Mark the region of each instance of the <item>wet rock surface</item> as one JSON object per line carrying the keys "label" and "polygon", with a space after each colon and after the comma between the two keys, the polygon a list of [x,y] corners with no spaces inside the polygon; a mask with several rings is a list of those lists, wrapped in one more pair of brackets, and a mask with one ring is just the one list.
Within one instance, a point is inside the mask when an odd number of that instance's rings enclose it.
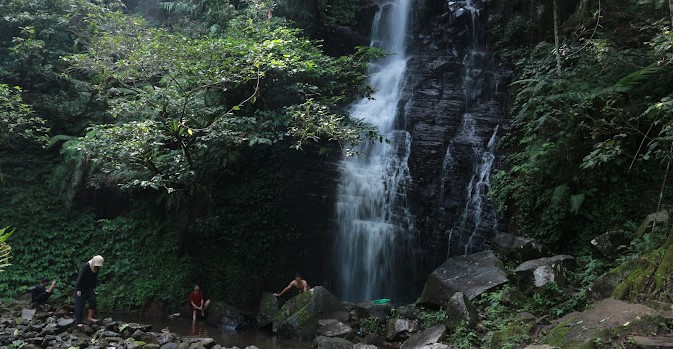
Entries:
{"label": "wet rock surface", "polygon": [[[416,227],[428,259],[434,260],[434,266],[442,263],[449,250],[449,255],[462,255],[486,249],[497,230],[495,212],[485,196],[478,210],[469,201],[478,191],[483,195],[489,185],[487,178],[481,178],[479,173],[490,139],[504,133],[508,128],[508,86],[512,74],[508,65],[485,48],[485,18],[470,9],[463,1],[417,1],[415,12],[414,44],[408,66],[402,103],[399,107],[404,117],[399,120],[400,126],[408,131],[413,139],[409,165],[414,184],[410,197],[412,211],[416,217]],[[493,168],[499,167],[499,160],[494,160]],[[479,214],[478,224],[475,214]]]}

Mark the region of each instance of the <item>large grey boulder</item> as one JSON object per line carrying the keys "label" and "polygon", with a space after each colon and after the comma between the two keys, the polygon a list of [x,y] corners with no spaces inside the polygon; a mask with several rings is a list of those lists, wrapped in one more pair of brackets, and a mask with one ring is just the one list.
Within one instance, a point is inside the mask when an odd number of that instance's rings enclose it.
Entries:
{"label": "large grey boulder", "polygon": [[456,292],[449,300],[446,305],[446,327],[450,329],[454,329],[462,326],[470,328],[474,328],[478,322],[478,314],[477,310],[462,292]]}
{"label": "large grey boulder", "polygon": [[336,338],[321,336],[319,336],[314,339],[313,344],[314,348],[319,349],[353,349],[353,343],[345,339],[341,338]]}
{"label": "large grey boulder", "polygon": [[258,312],[256,320],[257,320],[257,326],[260,328],[266,327],[272,324],[273,318],[280,310],[277,298],[271,293],[264,293],[261,298]]}
{"label": "large grey boulder", "polygon": [[409,334],[417,331],[419,327],[417,323],[406,319],[395,318],[389,320],[386,329],[386,337],[389,341],[396,340],[400,338],[408,338]]}
{"label": "large grey boulder", "polygon": [[293,338],[311,338],[315,337],[318,327],[318,321],[325,318],[327,314],[346,310],[343,304],[326,289],[322,286],[318,286],[289,300],[283,306],[273,319],[273,327],[274,331],[282,336]]}
{"label": "large grey boulder", "polygon": [[385,322],[386,318],[391,314],[393,307],[391,303],[376,304],[370,301],[365,302],[361,302],[356,305],[356,314],[358,318],[362,319],[366,319],[372,317],[377,319],[381,323]]}
{"label": "large grey boulder", "polygon": [[418,302],[420,304],[425,304],[437,306],[442,306],[457,292],[461,292],[470,300],[492,288],[499,286],[507,282],[507,278],[500,261],[491,250],[487,250],[470,255],[450,258],[438,268],[432,272],[427,281]]}
{"label": "large grey boulder", "polygon": [[514,274],[521,289],[539,288],[544,287],[553,282],[560,284],[564,284],[564,273],[565,269],[569,264],[574,263],[575,258],[567,255],[558,255],[558,256],[542,258],[525,262],[520,265],[515,269]]}
{"label": "large grey boulder", "polygon": [[542,245],[538,243],[536,239],[511,235],[512,234],[499,233],[494,238],[492,244],[494,252],[499,256],[508,260],[523,261],[542,257]]}
{"label": "large grey boulder", "polygon": [[439,325],[420,332],[413,335],[401,345],[400,349],[425,349],[429,348],[433,345],[438,343],[439,339],[443,336],[446,331],[446,327],[443,325]]}

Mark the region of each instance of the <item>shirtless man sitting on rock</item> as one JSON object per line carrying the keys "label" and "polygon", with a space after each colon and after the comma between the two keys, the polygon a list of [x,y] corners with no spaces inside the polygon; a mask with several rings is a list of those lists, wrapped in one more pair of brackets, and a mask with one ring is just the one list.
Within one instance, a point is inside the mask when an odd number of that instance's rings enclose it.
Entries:
{"label": "shirtless man sitting on rock", "polygon": [[285,293],[293,287],[297,288],[301,294],[310,290],[310,288],[306,280],[304,280],[300,274],[296,274],[294,279],[290,282],[288,286],[279,293],[274,293],[274,297],[279,297]]}

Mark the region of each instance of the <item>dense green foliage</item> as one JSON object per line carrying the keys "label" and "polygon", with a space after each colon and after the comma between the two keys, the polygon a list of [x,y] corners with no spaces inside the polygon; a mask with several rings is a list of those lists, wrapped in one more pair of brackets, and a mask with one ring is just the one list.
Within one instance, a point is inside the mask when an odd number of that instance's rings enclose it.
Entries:
{"label": "dense green foliage", "polygon": [[[575,28],[577,17],[567,24],[566,31],[580,36],[568,37],[562,48],[563,67],[560,76],[555,69],[552,45],[543,42],[530,49],[507,50],[516,61],[518,80],[513,85],[516,95],[513,106],[513,131],[501,145],[508,153],[509,170],[496,174],[493,194],[502,210],[512,218],[514,233],[539,237],[550,246],[559,246],[561,250],[585,254],[577,246],[589,247],[588,240],[607,230],[628,228],[630,220],[639,220],[643,215],[658,210],[660,193],[666,204],[670,199],[670,191],[665,184],[671,152],[671,131],[673,113],[670,104],[673,88],[673,72],[670,24],[662,20],[664,12],[650,11],[650,5],[636,4],[604,4],[600,13],[597,9],[594,17],[586,17],[580,28]],[[514,25],[502,34],[528,30],[528,25]],[[500,39],[502,43],[510,42],[512,37]],[[628,21],[632,26],[620,25]],[[600,16],[600,25],[595,24]]]}
{"label": "dense green foliage", "polygon": [[309,39],[282,17],[272,14],[289,5],[258,1],[218,1],[134,2],[86,0],[12,0],[0,3],[0,147],[3,178],[0,199],[0,221],[11,223],[22,233],[13,235],[14,265],[0,276],[0,297],[17,296],[44,276],[58,280],[57,297],[68,296],[79,265],[97,253],[107,258],[100,277],[101,304],[108,309],[135,307],[156,299],[177,307],[194,281],[202,283],[211,296],[240,304],[252,301],[265,285],[262,281],[279,282],[292,266],[274,259],[299,237],[285,214],[281,179],[276,163],[299,149],[311,153],[333,152],[377,135],[369,126],[342,113],[343,105],[370,92],[364,82],[367,62],[380,53],[363,48],[346,57],[325,56],[319,43]]}

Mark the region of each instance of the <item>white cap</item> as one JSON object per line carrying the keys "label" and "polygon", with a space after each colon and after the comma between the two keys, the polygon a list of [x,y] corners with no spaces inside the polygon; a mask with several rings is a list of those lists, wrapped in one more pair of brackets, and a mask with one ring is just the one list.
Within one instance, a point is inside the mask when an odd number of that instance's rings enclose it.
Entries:
{"label": "white cap", "polygon": [[104,258],[98,254],[91,259],[91,265],[95,267],[101,267],[103,266]]}

